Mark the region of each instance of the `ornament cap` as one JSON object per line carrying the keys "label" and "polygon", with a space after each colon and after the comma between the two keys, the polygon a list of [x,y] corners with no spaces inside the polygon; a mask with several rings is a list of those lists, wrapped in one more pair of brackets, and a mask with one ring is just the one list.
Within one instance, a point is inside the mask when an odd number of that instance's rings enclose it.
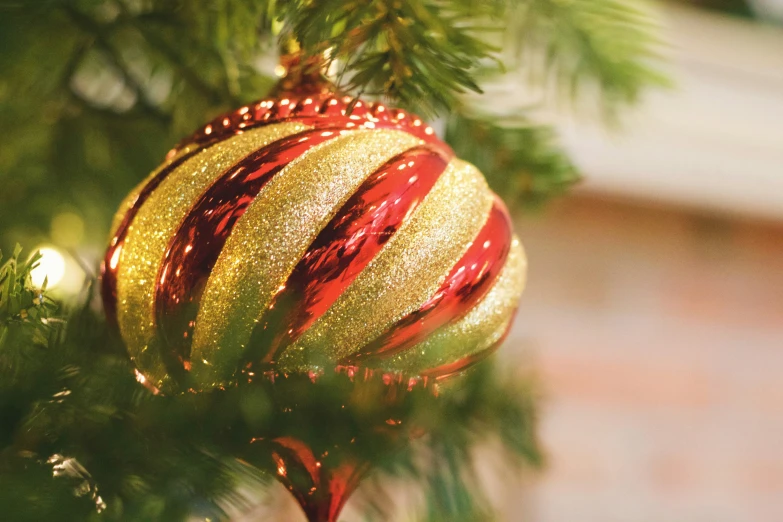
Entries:
{"label": "ornament cap", "polygon": [[280,61],[284,74],[272,90],[269,95],[278,98],[295,96],[300,97],[329,93],[339,94],[337,87],[326,75],[327,64],[325,57],[320,55],[314,56],[306,56],[299,50],[297,45],[297,49],[293,49],[289,52],[281,54]]}

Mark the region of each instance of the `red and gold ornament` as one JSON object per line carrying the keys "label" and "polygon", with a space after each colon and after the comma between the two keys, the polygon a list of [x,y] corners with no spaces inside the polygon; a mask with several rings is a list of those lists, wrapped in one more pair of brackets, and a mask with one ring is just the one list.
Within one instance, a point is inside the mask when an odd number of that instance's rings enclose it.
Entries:
{"label": "red and gold ornament", "polygon": [[137,369],[151,385],[160,388],[184,375],[197,390],[224,385],[238,378],[239,370],[249,375],[272,369],[286,372],[307,371],[330,364],[372,368],[435,379],[458,372],[490,353],[506,334],[525,280],[526,260],[505,208],[475,167],[454,157],[450,148],[419,118],[405,111],[359,102],[329,92],[265,100],[217,118],[169,153],[165,162],[125,198],[115,218],[103,269],[102,292],[107,314],[117,324]]}

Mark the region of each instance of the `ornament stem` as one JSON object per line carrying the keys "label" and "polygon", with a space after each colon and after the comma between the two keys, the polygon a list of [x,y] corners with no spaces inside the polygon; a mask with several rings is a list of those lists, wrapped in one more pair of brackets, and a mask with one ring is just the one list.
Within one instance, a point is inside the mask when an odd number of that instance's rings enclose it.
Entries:
{"label": "ornament stem", "polygon": [[337,522],[340,514],[347,501],[369,469],[369,465],[359,466],[348,464],[339,467],[331,473],[322,486],[328,491],[319,498],[309,499],[303,502],[299,497],[298,500],[309,522]]}
{"label": "ornament stem", "polygon": [[276,477],[296,499],[309,522],[336,522],[346,502],[370,468],[369,463],[359,461],[339,451],[338,447],[333,447],[329,450],[314,452],[306,443],[291,437],[280,437],[271,442],[270,453],[277,472]]}
{"label": "ornament stem", "polygon": [[284,70],[284,74],[270,93],[271,97],[307,96],[328,93],[336,93],[338,90],[335,84],[327,78],[324,58],[320,56],[305,56],[298,48],[281,53],[280,65]]}

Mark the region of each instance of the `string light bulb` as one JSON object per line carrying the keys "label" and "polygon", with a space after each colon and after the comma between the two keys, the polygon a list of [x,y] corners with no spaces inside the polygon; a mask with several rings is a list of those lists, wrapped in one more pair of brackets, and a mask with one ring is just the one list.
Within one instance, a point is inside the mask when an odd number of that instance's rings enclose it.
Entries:
{"label": "string light bulb", "polygon": [[47,282],[47,288],[55,288],[61,281],[65,275],[66,265],[65,258],[57,249],[47,246],[43,246],[35,249],[41,253],[41,258],[38,260],[37,265],[31,272],[31,278],[33,285],[39,288],[43,286],[45,279]]}

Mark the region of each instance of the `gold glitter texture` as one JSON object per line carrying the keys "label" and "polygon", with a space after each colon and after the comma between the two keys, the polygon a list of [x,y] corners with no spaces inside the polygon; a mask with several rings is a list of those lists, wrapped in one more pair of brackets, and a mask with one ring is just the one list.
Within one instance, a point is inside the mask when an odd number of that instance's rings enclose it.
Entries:
{"label": "gold glitter texture", "polygon": [[416,310],[434,294],[486,222],[494,200],[482,175],[474,166],[454,158],[419,207],[323,316],[318,319],[295,344],[288,348],[280,358],[279,367],[283,370],[305,370],[315,362],[324,360],[335,361],[357,351],[392,326],[403,317]]}
{"label": "gold glitter texture", "polygon": [[455,323],[441,328],[425,340],[382,365],[382,369],[389,371],[399,371],[409,375],[416,375],[426,370],[457,361],[463,358],[490,348],[501,339],[507,329],[517,307],[519,297],[524,288],[526,279],[527,260],[520,241],[514,237],[507,260],[496,282],[483,299],[461,319]]}
{"label": "gold glitter texture", "polygon": [[191,357],[192,371],[197,382],[204,386],[222,383],[234,373],[255,325],[316,236],[369,175],[391,158],[421,143],[419,139],[404,132],[391,130],[343,131],[332,140],[316,146],[289,164],[268,183],[236,224],[221,253],[206,286],[197,318]]}
{"label": "gold glitter texture", "polygon": [[118,209],[113,217],[110,229],[110,239],[113,239],[116,233],[127,213],[135,203],[139,195],[147,184],[165,168],[175,161],[197,148],[197,145],[191,144],[177,151],[175,155],[166,161],[146,177],[143,181],[133,188],[129,194],[123,199]]}
{"label": "gold glitter texture", "polygon": [[220,142],[200,152],[172,171],[151,194],[138,211],[130,227],[117,272],[118,320],[121,333],[127,344],[131,356],[137,365],[154,385],[159,386],[167,374],[159,353],[152,345],[155,338],[154,321],[154,296],[157,274],[165,256],[168,244],[182,222],[199,197],[229,168],[254,151],[277,140],[310,128],[300,123],[284,123],[251,130]]}

